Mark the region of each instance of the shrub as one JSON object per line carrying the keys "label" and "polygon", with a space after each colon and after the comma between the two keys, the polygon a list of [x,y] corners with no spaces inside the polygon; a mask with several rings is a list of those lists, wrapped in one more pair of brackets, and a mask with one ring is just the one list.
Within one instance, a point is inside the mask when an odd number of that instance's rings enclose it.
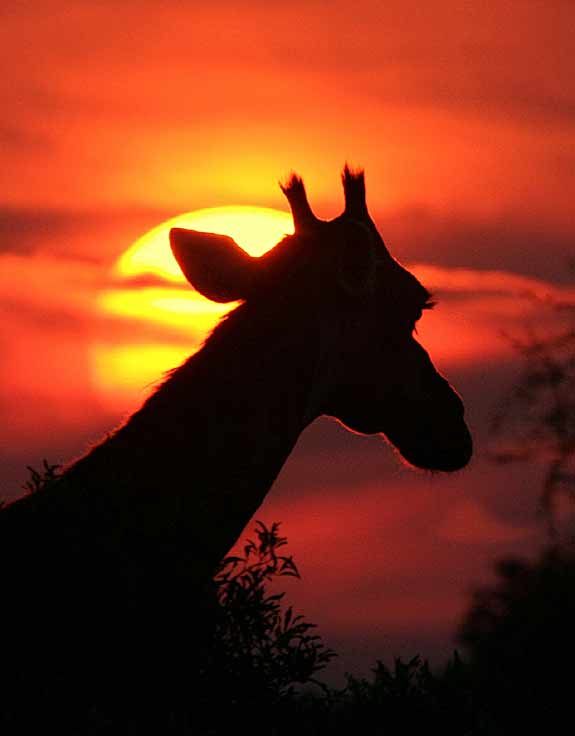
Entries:
{"label": "shrub", "polygon": [[240,556],[230,556],[224,559],[215,578],[216,592],[219,608],[215,637],[218,654],[226,663],[226,676],[239,689],[246,691],[246,682],[251,691],[275,700],[292,695],[295,686],[317,682],[315,676],[336,654],[325,646],[318,635],[313,633],[316,626],[303,620],[303,615],[295,615],[291,606],[282,607],[285,593],[269,593],[267,586],[276,578],[300,576],[292,557],[280,554],[280,550],[287,544],[287,538],[279,536],[279,523],[273,523],[270,529],[259,520],[255,525],[255,538],[247,541]]}
{"label": "shrub", "polygon": [[522,728],[559,726],[562,720],[570,715],[572,682],[572,665],[575,655],[575,640],[572,629],[575,618],[575,544],[565,544],[548,546],[536,562],[508,559],[497,563],[498,580],[494,585],[478,590],[461,627],[460,638],[468,652],[475,679],[475,688],[495,719],[505,728],[520,733]]}
{"label": "shrub", "polygon": [[[84,675],[92,675],[93,662],[76,657],[72,659],[79,670],[63,673],[63,685],[54,686],[69,693],[69,698],[53,699],[49,694],[46,701],[52,704],[50,717],[62,725],[66,714],[54,711],[67,707],[69,700],[79,704],[74,715],[76,732],[113,733],[113,728],[128,728],[128,722],[142,728],[153,725],[161,729],[169,723],[169,733],[224,733],[241,723],[251,723],[254,712],[261,716],[283,707],[291,707],[298,687],[318,682],[315,677],[336,654],[324,646],[313,625],[284,603],[285,593],[270,592],[269,586],[280,578],[300,576],[291,556],[285,554],[286,538],[280,535],[278,522],[268,526],[256,521],[253,534],[238,554],[226,557],[219,566],[211,591],[189,595],[190,606],[174,612],[172,632],[152,625],[149,639],[141,642],[143,671],[132,668],[123,683],[124,692],[119,703],[82,686]],[[12,684],[13,704],[2,702],[0,723],[12,723],[22,718],[33,692],[48,691],[51,683],[33,675],[33,667],[29,684],[25,677],[17,688]],[[23,487],[27,494],[58,493],[59,467],[45,462],[41,471],[30,468],[30,478]],[[40,617],[37,632],[39,642],[50,640],[50,631],[42,632]],[[40,556],[43,549],[39,546],[30,553]],[[190,589],[195,591],[194,580],[190,575]],[[113,660],[105,666],[115,669]],[[266,726],[261,732],[272,733]]]}

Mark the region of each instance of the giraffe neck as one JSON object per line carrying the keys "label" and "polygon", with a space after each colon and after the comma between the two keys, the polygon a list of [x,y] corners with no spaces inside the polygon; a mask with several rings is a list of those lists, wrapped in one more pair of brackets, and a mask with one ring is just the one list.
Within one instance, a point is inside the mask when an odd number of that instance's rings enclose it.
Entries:
{"label": "giraffe neck", "polygon": [[120,523],[148,532],[152,537],[178,537],[178,546],[190,544],[190,553],[217,562],[227,553],[264,499],[303,430],[317,415],[311,404],[317,392],[314,386],[319,359],[316,329],[309,318],[288,329],[280,327],[273,318],[250,322],[249,314],[238,313],[219,326],[203,348],[179,368],[117,432],[70,468],[68,474],[81,485],[89,484],[103,503],[101,493],[108,493]]}

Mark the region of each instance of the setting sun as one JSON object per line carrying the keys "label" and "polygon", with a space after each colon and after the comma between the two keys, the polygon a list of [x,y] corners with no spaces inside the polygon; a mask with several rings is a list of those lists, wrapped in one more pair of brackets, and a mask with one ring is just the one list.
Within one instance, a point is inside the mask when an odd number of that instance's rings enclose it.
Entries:
{"label": "setting sun", "polygon": [[[101,293],[98,299],[98,310],[118,318],[157,325],[165,330],[165,342],[122,344],[99,342],[91,347],[93,379],[101,395],[117,402],[120,396],[126,399],[140,397],[143,388],[161,377],[162,373],[174,367],[197,349],[219,318],[236,304],[217,304],[209,301],[195,291],[185,280],[172,254],[169,244],[169,232],[172,227],[180,227],[231,236],[249,255],[260,256],[271,248],[287,234],[293,233],[293,220],[289,213],[272,209],[247,206],[228,206],[188,212],[165,221],[143,235],[120,256],[113,269],[118,285]],[[134,277],[152,275],[160,281],[151,285],[133,284]]]}
{"label": "setting sun", "polygon": [[185,280],[170,251],[168,235],[171,227],[179,227],[231,236],[245,250],[252,256],[260,256],[275,245],[284,235],[293,233],[293,221],[289,213],[273,209],[247,206],[227,206],[199,210],[177,216],[155,227],[136,241],[117,261],[116,268],[118,274],[125,277],[151,273],[170,281],[181,282]]}
{"label": "setting sun", "polygon": [[[120,283],[119,287],[102,293],[99,300],[100,309],[113,315],[160,323],[168,327],[197,334],[198,330],[204,334],[217,318],[230,309],[232,305],[213,304],[198,294],[186,281],[173,256],[169,244],[169,230],[174,227],[180,227],[230,236],[252,256],[259,256],[269,250],[287,234],[293,233],[293,220],[289,213],[272,209],[247,206],[227,206],[199,210],[174,217],[160,224],[142,236],[120,256],[114,267],[114,272]],[[166,285],[138,286],[129,283],[132,278],[145,275],[153,275]]]}

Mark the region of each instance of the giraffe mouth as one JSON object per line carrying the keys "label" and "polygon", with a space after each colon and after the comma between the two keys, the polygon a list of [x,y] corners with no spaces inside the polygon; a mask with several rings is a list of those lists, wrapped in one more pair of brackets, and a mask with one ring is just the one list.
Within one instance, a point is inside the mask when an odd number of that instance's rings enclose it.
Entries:
{"label": "giraffe mouth", "polygon": [[426,432],[417,432],[410,436],[395,437],[386,432],[382,434],[395,446],[405,461],[414,467],[425,470],[444,472],[454,472],[462,469],[468,465],[473,453],[473,443],[471,435],[463,419],[458,427],[454,427],[451,431],[438,431],[438,428],[432,428]]}

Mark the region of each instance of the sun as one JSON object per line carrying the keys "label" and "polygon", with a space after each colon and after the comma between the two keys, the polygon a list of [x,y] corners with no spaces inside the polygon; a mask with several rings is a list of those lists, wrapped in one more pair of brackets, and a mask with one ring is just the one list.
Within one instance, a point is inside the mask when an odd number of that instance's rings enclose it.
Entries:
{"label": "sun", "polygon": [[[279,210],[248,206],[226,206],[188,212],[165,221],[143,235],[124,251],[112,267],[115,286],[100,293],[97,306],[99,312],[123,324],[122,339],[100,341],[92,345],[91,354],[92,373],[95,387],[103,399],[109,399],[113,407],[141,399],[143,391],[166,371],[176,366],[196,350],[221,317],[236,304],[215,304],[201,296],[187,283],[172,254],[169,243],[169,231],[173,226],[230,236],[252,256],[261,256],[294,230],[291,214]],[[126,342],[126,323],[132,337]],[[145,276],[150,276],[154,279],[146,284]]]}
{"label": "sun", "polygon": [[246,206],[228,206],[198,210],[180,215],[162,223],[145,234],[126,250],[117,262],[116,269],[119,276],[129,277],[150,273],[172,282],[181,282],[186,281],[170,251],[168,235],[171,227],[179,227],[231,236],[245,250],[252,256],[260,256],[275,245],[284,235],[293,233],[293,220],[289,213],[275,209]]}
{"label": "sun", "polygon": [[[117,288],[103,292],[98,303],[102,311],[116,315],[164,324],[167,327],[195,332],[199,329],[205,332],[207,326],[212,326],[215,319],[230,309],[232,305],[215,304],[202,297],[187,283],[172,254],[169,243],[169,232],[172,227],[181,227],[231,236],[245,250],[253,256],[259,256],[268,251],[287,234],[293,233],[293,220],[289,213],[273,209],[239,205],[198,210],[180,215],[165,221],[143,235],[121,255],[114,265],[114,276],[119,283]],[[133,279],[147,275],[154,276],[154,283],[147,286],[135,283]]]}

